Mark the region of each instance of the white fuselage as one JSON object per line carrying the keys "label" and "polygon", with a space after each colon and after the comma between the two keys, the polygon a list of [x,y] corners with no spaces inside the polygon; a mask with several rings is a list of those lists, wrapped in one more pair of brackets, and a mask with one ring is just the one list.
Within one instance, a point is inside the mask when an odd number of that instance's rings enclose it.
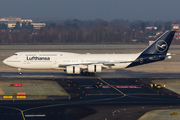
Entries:
{"label": "white fuselage", "polygon": [[82,54],[63,52],[18,52],[4,60],[3,63],[12,67],[16,67],[21,72],[21,68],[26,69],[62,69],[68,73],[69,74],[80,74],[78,73],[85,74],[93,74],[97,72],[101,72],[104,69],[121,69],[150,63],[160,61],[171,58],[171,54],[168,54],[167,52],[176,31],[167,31],[154,41],[154,43],[149,46],[144,50],[140,53],[132,54]]}
{"label": "white fuselage", "polygon": [[4,60],[3,63],[9,66],[18,68],[31,69],[67,69],[63,66],[79,65],[81,69],[86,69],[88,64],[99,64],[103,67],[107,68],[108,70],[108,65],[105,64],[107,63],[115,63],[112,67],[111,65],[111,69],[122,69],[127,67],[132,62],[126,62],[129,61],[133,61],[139,57],[140,53],[134,54],[82,54],[63,52],[18,52]]}

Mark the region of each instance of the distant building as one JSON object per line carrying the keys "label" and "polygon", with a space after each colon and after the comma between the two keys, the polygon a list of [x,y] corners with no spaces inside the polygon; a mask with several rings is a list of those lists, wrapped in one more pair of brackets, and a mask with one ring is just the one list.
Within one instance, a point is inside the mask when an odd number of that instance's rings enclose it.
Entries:
{"label": "distant building", "polygon": [[176,41],[180,41],[180,31],[179,27],[180,25],[178,24],[172,24],[171,27],[172,25],[172,29],[176,30],[176,32],[174,36],[174,40]]}
{"label": "distant building", "polygon": [[19,18],[13,17],[15,18],[9,17],[11,18],[1,18],[0,21],[17,21],[21,22],[21,18]]}
{"label": "distant building", "polygon": [[179,28],[179,24],[172,24],[171,27],[172,25],[174,30],[178,30]]}
{"label": "distant building", "polygon": [[151,35],[149,35],[149,38],[155,39],[156,38],[164,32],[161,31],[159,31]]}
{"label": "distant building", "polygon": [[149,38],[153,38],[153,39],[157,37],[156,35],[149,35]]}
{"label": "distant building", "polygon": [[158,31],[157,33],[156,31],[156,36],[157,36],[163,33],[162,31]]}
{"label": "distant building", "polygon": [[22,19],[21,22],[28,22],[26,23],[31,22],[32,24],[33,20],[29,19]]}
{"label": "distant building", "polygon": [[153,30],[151,29],[157,30],[157,27],[147,27],[144,29],[149,30]]}
{"label": "distant building", "polygon": [[153,44],[155,42],[153,41],[149,41],[149,45]]}
{"label": "distant building", "polygon": [[17,22],[20,22],[20,25],[21,27],[23,22],[28,23],[29,22],[33,25],[34,29],[39,29],[46,26],[46,24],[44,23],[33,23],[33,20],[29,19],[16,18],[15,16],[14,18],[12,17],[8,18],[0,18],[0,24],[3,23],[7,25],[9,29],[11,29],[15,27]]}
{"label": "distant building", "polygon": [[174,36],[174,40],[176,41],[180,41],[180,31],[176,31],[175,35]]}
{"label": "distant building", "polygon": [[44,23],[31,23],[34,27],[34,29],[41,29],[41,28],[46,26],[46,24]]}

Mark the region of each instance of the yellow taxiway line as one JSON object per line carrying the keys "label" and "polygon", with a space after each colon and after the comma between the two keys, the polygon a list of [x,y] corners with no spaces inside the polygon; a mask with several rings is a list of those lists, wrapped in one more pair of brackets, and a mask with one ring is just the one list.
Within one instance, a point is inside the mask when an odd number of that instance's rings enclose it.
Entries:
{"label": "yellow taxiway line", "polygon": [[41,115],[25,115],[25,117],[45,117],[47,115],[43,114]]}
{"label": "yellow taxiway line", "polygon": [[125,96],[127,95],[123,93],[123,92],[116,88],[112,85],[111,85],[103,80],[101,78],[97,77],[98,79],[102,81],[102,82],[106,84],[117,91]]}

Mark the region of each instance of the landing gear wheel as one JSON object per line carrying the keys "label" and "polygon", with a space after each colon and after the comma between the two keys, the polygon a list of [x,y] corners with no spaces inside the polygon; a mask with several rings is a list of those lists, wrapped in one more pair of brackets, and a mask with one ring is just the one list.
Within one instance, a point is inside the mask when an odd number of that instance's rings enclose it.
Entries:
{"label": "landing gear wheel", "polygon": [[18,71],[19,75],[22,75],[21,70],[21,68],[18,68]]}
{"label": "landing gear wheel", "polygon": [[94,71],[93,73],[90,74],[95,75]]}
{"label": "landing gear wheel", "polygon": [[91,76],[96,74],[93,72],[81,72],[81,75],[86,76]]}
{"label": "landing gear wheel", "polygon": [[84,73],[85,72],[81,71],[81,75],[84,75]]}

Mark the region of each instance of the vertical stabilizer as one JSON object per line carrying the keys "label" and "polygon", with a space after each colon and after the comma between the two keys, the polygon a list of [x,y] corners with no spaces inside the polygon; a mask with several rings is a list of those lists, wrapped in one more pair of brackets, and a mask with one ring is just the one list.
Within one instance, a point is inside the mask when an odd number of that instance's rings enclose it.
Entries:
{"label": "vertical stabilizer", "polygon": [[131,67],[144,64],[160,61],[161,61],[168,57],[169,58],[170,58],[168,54],[167,55],[167,51],[168,51],[172,41],[175,33],[177,31],[166,31],[166,32],[162,34],[159,38],[157,38],[153,44],[148,47],[142,52],[141,53],[137,59],[128,66],[126,67]]}
{"label": "vertical stabilizer", "polygon": [[176,31],[166,31],[165,33],[160,36],[160,37],[155,40],[155,42],[143,51],[142,54],[166,54],[170,46],[173,39],[174,35]]}

